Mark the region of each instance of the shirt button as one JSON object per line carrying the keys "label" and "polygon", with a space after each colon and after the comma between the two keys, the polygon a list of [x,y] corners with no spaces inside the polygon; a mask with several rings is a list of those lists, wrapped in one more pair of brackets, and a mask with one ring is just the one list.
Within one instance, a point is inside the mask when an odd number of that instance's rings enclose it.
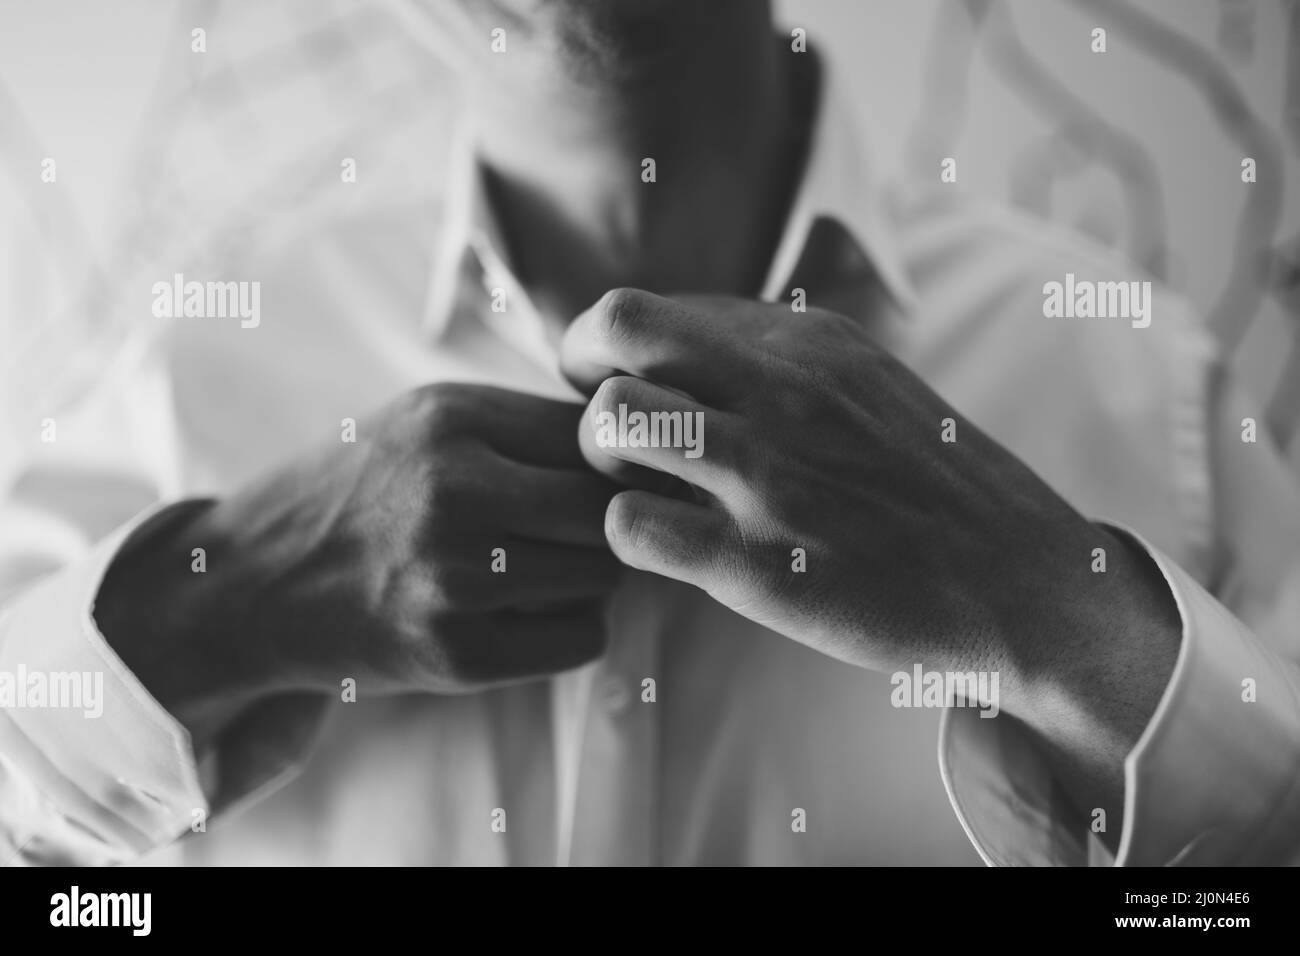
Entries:
{"label": "shirt button", "polygon": [[630,702],[630,694],[624,681],[613,676],[604,678],[601,689],[601,696],[605,707],[609,712],[618,713],[626,709]]}

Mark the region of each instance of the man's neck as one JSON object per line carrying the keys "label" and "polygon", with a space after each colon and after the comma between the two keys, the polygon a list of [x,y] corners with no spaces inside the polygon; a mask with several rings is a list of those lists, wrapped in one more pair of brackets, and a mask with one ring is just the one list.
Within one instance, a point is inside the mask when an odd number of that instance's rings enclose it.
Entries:
{"label": "man's neck", "polygon": [[[748,1],[733,7],[697,4],[729,16],[701,16],[699,23],[677,21],[620,45],[617,60],[555,42],[544,56],[529,50],[491,81],[471,85],[471,106],[479,119],[480,153],[491,201],[507,240],[514,268],[544,314],[563,324],[613,286],[635,286],[662,293],[700,292],[757,295],[803,162],[815,73],[811,57],[794,53],[772,33],[766,9]],[[653,160],[653,182],[649,178],[646,160]]]}

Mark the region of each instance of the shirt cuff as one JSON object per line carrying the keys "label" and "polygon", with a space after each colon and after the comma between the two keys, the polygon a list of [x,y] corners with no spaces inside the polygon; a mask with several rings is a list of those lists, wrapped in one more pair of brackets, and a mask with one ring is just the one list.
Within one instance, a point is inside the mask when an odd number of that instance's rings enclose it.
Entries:
{"label": "shirt cuff", "polygon": [[[1129,530],[1117,527],[1148,553],[1168,583],[1182,620],[1182,642],[1171,679],[1146,729],[1125,762],[1125,818],[1115,865],[1195,865],[1274,864],[1294,861],[1300,820],[1300,682],[1295,665],[1276,654],[1174,562]],[[943,714],[939,740],[940,771],[953,808],[980,855],[990,865],[1075,865],[1113,862],[1097,840],[1067,812],[1068,802],[1030,731],[1014,719],[980,720],[976,711],[952,707]]]}
{"label": "shirt cuff", "polygon": [[[104,848],[138,853],[172,840],[189,829],[197,811],[208,812],[188,732],[156,701],[107,643],[93,619],[94,601],[113,557],[128,537],[201,502],[187,501],[150,508],[97,544],[86,558],[45,578],[9,604],[0,615],[0,680],[8,679],[14,696],[0,712],[0,750],[40,796],[46,813],[32,813],[33,821],[52,813],[72,822]],[[41,685],[48,689],[43,703],[36,692]],[[55,690],[65,693],[56,701]]]}

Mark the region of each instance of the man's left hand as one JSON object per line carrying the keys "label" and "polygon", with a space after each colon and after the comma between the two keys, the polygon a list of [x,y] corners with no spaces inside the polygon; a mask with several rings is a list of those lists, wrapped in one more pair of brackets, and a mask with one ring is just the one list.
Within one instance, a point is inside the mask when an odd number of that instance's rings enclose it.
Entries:
{"label": "man's left hand", "polygon": [[[970,423],[851,320],[829,312],[729,299],[669,299],[623,288],[608,294],[571,324],[562,347],[562,367],[573,383],[593,396],[579,432],[584,455],[593,466],[633,487],[613,497],[606,516],[606,534],[617,557],[634,567],[693,584],[744,616],[843,661],[887,672],[921,662],[928,670],[1000,672],[1003,707],[1039,725],[1031,710],[1073,712],[1061,699],[1087,697],[1115,666],[1153,675],[1145,690],[1108,690],[1147,698],[1120,702],[1124,730],[1112,734],[1121,750],[1142,729],[1172,668],[1178,637],[1176,611],[1152,563],[1117,536],[1083,518],[1021,461]],[[681,447],[647,447],[649,436],[672,439],[656,412],[703,417],[697,458]],[[634,421],[635,411],[649,418],[649,431],[629,442],[610,442],[611,423]],[[1162,657],[1153,667],[1142,633],[1156,634]],[[1094,573],[1094,548],[1105,548],[1108,573]]]}

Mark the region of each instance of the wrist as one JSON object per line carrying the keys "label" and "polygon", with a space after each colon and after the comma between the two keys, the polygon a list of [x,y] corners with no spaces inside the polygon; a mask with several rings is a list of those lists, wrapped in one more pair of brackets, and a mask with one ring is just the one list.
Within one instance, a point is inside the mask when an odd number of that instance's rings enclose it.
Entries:
{"label": "wrist", "polygon": [[1085,734],[1111,741],[1111,745],[1127,754],[1149,722],[1172,673],[1181,642],[1181,618],[1166,581],[1150,556],[1124,533],[1091,522],[1071,539],[1071,571],[1057,573],[1058,586],[1046,590],[1043,601],[1036,604],[1030,629],[1016,635],[1019,693],[1007,708],[1054,740]]}
{"label": "wrist", "polygon": [[[136,529],[118,551],[106,571],[94,601],[93,616],[106,641],[160,705],[183,723],[197,737],[206,738],[258,696],[262,680],[258,666],[227,615],[232,584],[228,576],[209,562],[212,556],[223,552],[222,542],[213,536],[205,520],[215,505],[210,499],[179,502]],[[202,559],[194,549],[203,548]]]}

